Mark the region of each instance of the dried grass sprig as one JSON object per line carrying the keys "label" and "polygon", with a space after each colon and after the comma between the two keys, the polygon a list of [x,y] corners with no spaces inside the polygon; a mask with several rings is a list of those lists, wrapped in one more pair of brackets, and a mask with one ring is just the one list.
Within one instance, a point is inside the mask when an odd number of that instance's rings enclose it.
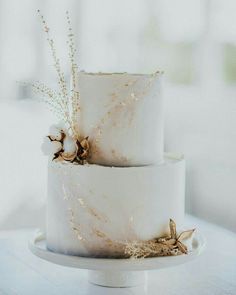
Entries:
{"label": "dried grass sprig", "polygon": [[74,34],[71,26],[71,22],[68,10],[66,13],[68,28],[67,38],[68,38],[67,42],[69,49],[69,58],[70,62],[72,79],[71,84],[72,84],[71,97],[70,95],[71,101],[71,108],[72,106],[71,113],[71,117],[72,127],[75,133],[79,134],[79,130],[77,122],[77,114],[80,110],[79,102],[80,100],[80,95],[77,81],[78,77],[77,72],[78,74],[78,67],[75,58],[76,49],[74,41]]}
{"label": "dried grass sprig", "polygon": [[64,121],[64,122],[67,127],[70,126],[70,117],[68,112],[67,109],[65,109],[61,99],[60,98],[60,93],[52,89],[43,83],[38,81],[31,83],[31,85],[35,93],[41,93],[43,96],[43,102],[44,102],[48,105],[50,110],[54,112],[58,119]]}
{"label": "dried grass sprig", "polygon": [[47,37],[46,39],[48,43],[50,49],[54,64],[53,64],[57,74],[57,82],[59,87],[59,91],[54,91],[49,87],[42,83],[38,82],[31,84],[34,90],[42,94],[44,98],[44,100],[49,106],[60,120],[63,120],[67,128],[70,135],[75,139],[79,139],[78,121],[79,103],[79,92],[76,83],[78,67],[75,61],[75,55],[76,51],[74,41],[73,39],[74,35],[72,32],[71,24],[68,12],[66,14],[68,26],[68,40],[67,42],[69,46],[69,58],[71,66],[72,84],[72,90],[69,92],[68,88],[64,73],[61,68],[60,60],[57,55],[54,39],[50,37],[50,28],[46,22],[44,17],[38,9],[38,13],[43,26],[44,31]]}

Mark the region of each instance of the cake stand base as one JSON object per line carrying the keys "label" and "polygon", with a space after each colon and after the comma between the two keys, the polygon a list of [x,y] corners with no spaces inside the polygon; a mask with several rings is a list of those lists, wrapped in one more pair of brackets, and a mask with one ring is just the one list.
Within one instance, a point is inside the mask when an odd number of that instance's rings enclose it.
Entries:
{"label": "cake stand base", "polygon": [[145,284],[145,283],[147,279],[147,272],[145,271],[89,271],[89,277],[88,279],[90,283],[101,286],[112,287],[132,287],[140,285]]}
{"label": "cake stand base", "polygon": [[201,254],[206,245],[203,237],[199,233],[194,236],[192,244],[192,250],[189,254],[185,255],[158,257],[139,259],[118,259],[94,258],[66,255],[53,252],[47,249],[45,237],[43,233],[38,231],[31,241],[29,243],[29,247],[33,254],[43,259],[59,265],[89,270],[89,277],[88,279],[90,283],[102,286],[111,287],[134,287],[145,283],[147,278],[147,270],[161,269],[178,265],[191,261]]}

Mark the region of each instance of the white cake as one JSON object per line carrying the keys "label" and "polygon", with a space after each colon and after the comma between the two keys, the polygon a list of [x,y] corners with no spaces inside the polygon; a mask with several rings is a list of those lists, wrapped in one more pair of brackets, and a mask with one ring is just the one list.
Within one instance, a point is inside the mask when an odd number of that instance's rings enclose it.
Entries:
{"label": "white cake", "polygon": [[113,74],[90,74],[82,72],[78,75],[77,85],[80,95],[80,114],[78,118],[78,127],[82,138],[89,135],[90,151],[89,164],[81,165],[56,159],[55,161],[49,160],[48,181],[47,236],[47,248],[60,253],[84,256],[111,257],[121,256],[124,250],[123,246],[126,242],[135,240],[144,241],[159,237],[168,233],[169,218],[173,218],[180,228],[183,226],[185,185],[185,165],[183,157],[169,154],[163,155],[163,104],[160,92],[160,74],[149,75]]}
{"label": "white cake", "polygon": [[161,93],[161,73],[158,72],[151,75],[142,75],[122,73],[107,74],[101,73],[95,74],[80,72],[77,85],[80,93],[80,103],[81,111],[79,115],[78,125],[80,133],[84,136],[89,136],[91,144],[91,154],[90,163],[113,166],[137,166],[157,163],[161,163],[163,159],[163,105]]}
{"label": "white cake", "polygon": [[47,229],[47,244],[49,249],[60,253],[90,256],[109,256],[122,255],[122,247],[116,247],[114,252],[113,244],[134,240],[147,240],[165,234],[168,230],[168,223],[170,216],[176,221],[178,225],[183,225],[184,207],[185,169],[184,159],[180,156],[167,155],[163,164],[138,167],[108,167],[96,165],[78,165],[62,162],[49,162]]}

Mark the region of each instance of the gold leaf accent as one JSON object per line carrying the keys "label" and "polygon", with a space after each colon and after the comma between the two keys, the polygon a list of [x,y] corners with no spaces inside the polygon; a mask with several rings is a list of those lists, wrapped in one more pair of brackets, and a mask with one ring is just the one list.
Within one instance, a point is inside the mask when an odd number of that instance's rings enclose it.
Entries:
{"label": "gold leaf accent", "polygon": [[106,234],[101,231],[97,229],[93,229],[93,231],[98,237],[102,238],[106,238],[107,237]]}

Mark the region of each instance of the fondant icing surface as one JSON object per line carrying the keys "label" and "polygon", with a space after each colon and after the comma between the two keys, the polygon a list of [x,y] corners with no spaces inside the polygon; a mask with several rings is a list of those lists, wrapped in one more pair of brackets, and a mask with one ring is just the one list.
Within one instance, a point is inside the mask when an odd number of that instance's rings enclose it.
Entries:
{"label": "fondant icing surface", "polygon": [[184,209],[185,175],[185,162],[182,156],[166,155],[163,164],[138,167],[108,167],[96,165],[77,165],[65,162],[49,162],[48,192],[47,227],[47,245],[49,249],[60,253],[89,256],[119,256],[123,250],[121,243],[132,240],[147,240],[165,234],[168,230],[169,218],[173,218],[179,227],[183,227]]}

